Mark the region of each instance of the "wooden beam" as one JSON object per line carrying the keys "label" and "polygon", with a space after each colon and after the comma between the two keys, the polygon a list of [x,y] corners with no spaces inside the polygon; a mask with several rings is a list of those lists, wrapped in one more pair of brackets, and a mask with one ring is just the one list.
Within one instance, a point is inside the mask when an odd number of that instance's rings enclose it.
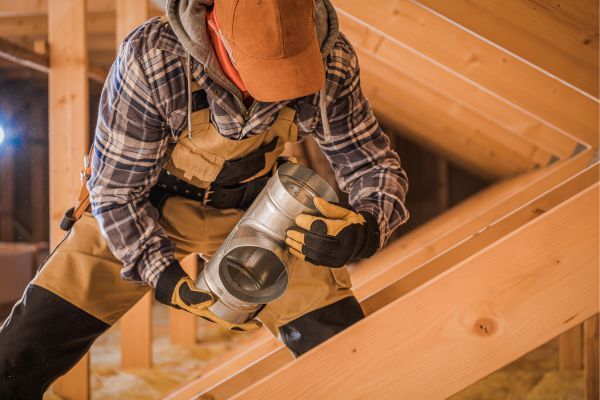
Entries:
{"label": "wooden beam", "polygon": [[[403,276],[401,271],[411,270],[443,253],[475,233],[483,230],[488,225],[559,184],[585,167],[590,159],[591,152],[585,152],[574,158],[545,169],[501,183],[471,198],[422,227],[411,232],[370,259],[354,267],[352,277],[355,293],[360,300],[368,299],[371,294],[375,294],[393,280],[395,276]],[[231,374],[231,368],[224,368],[215,372],[222,380],[216,383],[214,379],[201,378],[186,385],[167,399],[173,400],[189,398],[193,394],[201,393],[219,399],[229,398],[244,388],[243,383],[248,381],[249,377],[257,380],[266,371],[273,371],[285,364],[287,349],[281,345],[275,349],[264,348],[262,343],[258,343],[256,358],[244,366],[236,365],[239,369],[237,374]],[[594,170],[588,170],[588,182]],[[467,229],[461,229],[462,224],[467,225]]]}
{"label": "wooden beam", "polygon": [[[90,63],[108,69],[114,60],[115,52],[115,32],[116,28],[115,23],[115,10],[105,12],[100,12],[88,13],[88,23],[87,27],[88,43],[90,58]],[[0,37],[9,39],[12,42],[26,49],[31,48],[36,41],[47,40],[47,19],[45,13],[40,15],[0,18]]]}
{"label": "wooden beam", "polygon": [[395,268],[377,277],[372,283],[378,281],[384,277],[389,279],[386,286],[363,299],[357,294],[366,313],[374,312],[395,299],[402,296],[433,278],[443,273],[464,258],[475,255],[482,248],[494,242],[506,234],[543,214],[575,193],[598,181],[598,169],[596,164],[574,177],[558,185],[550,191],[546,192],[524,206],[519,208],[497,222],[493,222],[481,230],[477,231],[468,239],[456,245],[433,259],[422,264],[409,259],[406,263],[398,263]]}
{"label": "wooden beam", "polygon": [[[417,264],[433,258],[510,212],[522,206],[536,197],[581,171],[588,165],[591,158],[591,151],[586,151],[571,159],[557,163],[549,167],[497,183],[474,195],[432,220],[410,232],[378,253],[376,260],[363,262],[354,269],[352,279],[359,296],[367,297],[371,293],[386,285],[386,275],[399,264],[423,252],[423,258],[413,259]],[[374,281],[379,280],[380,287]]]}
{"label": "wooden beam", "polygon": [[[49,139],[50,209],[50,247],[56,246],[64,235],[58,226],[65,211],[72,207],[80,188],[79,175],[82,165],[83,155],[87,153],[89,144],[88,67],[86,37],[86,0],[49,0],[48,17],[50,54],[49,89]],[[67,399],[89,399],[89,358],[87,354],[70,372],[56,382],[54,389],[57,394]]]}
{"label": "wooden beam", "polygon": [[[562,134],[570,135],[594,146],[598,144],[598,100],[549,75],[539,68],[525,62],[501,48],[490,43],[411,0],[380,0],[367,4],[358,0],[334,0],[341,17],[350,18],[368,28],[375,35],[369,42],[374,46],[370,51],[393,64],[401,62],[406,53],[411,53],[410,61],[417,57],[422,59],[416,74],[437,83],[435,71],[440,69],[490,95],[519,111],[523,112],[549,128],[556,129]],[[410,67],[409,61],[403,61],[404,67]],[[420,67],[425,62],[429,63],[429,68]],[[450,89],[454,95],[461,95],[456,90]],[[448,83],[454,85],[454,79]]]}
{"label": "wooden beam", "polygon": [[[121,340],[122,368],[152,368],[152,314],[153,294],[149,292],[121,318]],[[148,5],[147,0],[116,0],[116,37],[119,44],[128,33],[148,18]]]}
{"label": "wooden beam", "polygon": [[[541,165],[546,165],[552,157],[569,158],[576,146],[576,142],[555,129],[543,124],[522,110],[517,109],[477,86],[469,83],[440,66],[403,47],[398,47],[389,60],[375,54],[385,37],[340,12],[342,29],[354,44],[361,62],[363,87],[367,96],[373,103],[376,113],[387,126],[396,126],[401,133],[447,156],[460,165],[485,178],[507,177]],[[403,108],[402,104],[411,104]]]}
{"label": "wooden beam", "polygon": [[[552,153],[544,150],[527,140],[516,137],[512,131],[499,125],[482,114],[479,109],[459,103],[453,93],[441,93],[438,86],[415,80],[416,74],[398,71],[398,65],[390,65],[355,46],[360,59],[362,70],[361,78],[367,98],[372,102],[376,114],[385,124],[394,126],[406,136],[419,143],[447,157],[455,163],[484,179],[492,180],[514,176],[548,163],[552,157]],[[462,94],[469,90],[468,85],[463,86]],[[577,145],[572,141],[571,150]]]}
{"label": "wooden beam", "polygon": [[599,361],[599,318],[597,314],[584,322],[584,356],[585,384],[585,400],[597,400],[600,398],[599,377],[600,372]]}
{"label": "wooden beam", "polygon": [[120,340],[121,348],[121,367],[124,369],[131,369],[152,368],[152,315],[153,293],[149,292],[141,298],[120,320],[120,326],[121,336]]}
{"label": "wooden beam", "polygon": [[27,15],[46,14],[48,9],[48,0],[24,0],[20,1],[0,0],[0,16],[13,15],[11,14]]}
{"label": "wooden beam", "polygon": [[530,203],[573,176],[583,169],[589,159],[589,153],[548,169],[545,174],[534,174],[535,180],[516,179],[509,187],[505,185],[503,191],[491,189],[477,198],[472,199],[452,209],[441,217],[408,234],[406,238],[393,243],[377,254],[377,263],[365,262],[356,266],[362,275],[358,277],[360,284],[354,291],[359,299],[364,300],[414,271],[418,270],[425,263],[443,254],[470,238],[477,236],[498,221]]}
{"label": "wooden beam", "polygon": [[[405,274],[395,282],[389,281],[390,286],[373,292],[366,297],[363,288],[369,287],[366,283],[360,284],[355,292],[366,315],[371,314],[417,287],[440,275],[462,260],[474,254],[474,250],[482,248],[500,238],[506,233],[516,229],[562,201],[568,196],[598,181],[598,172],[593,166],[566,183],[562,184],[524,207],[480,231],[460,244],[443,251],[440,255],[421,265],[412,273]],[[224,399],[232,396],[243,387],[237,384],[249,375],[255,375],[262,371],[275,370],[284,364],[281,353],[286,351],[283,348],[273,352],[267,357],[263,358],[250,368],[211,388],[206,393],[213,396],[217,399]],[[401,269],[415,262],[410,257],[406,260],[399,259],[395,267]],[[385,268],[386,262],[376,263]],[[396,257],[402,253],[395,251]],[[381,281],[381,276],[377,276],[377,280]],[[380,283],[383,287],[387,283]]]}
{"label": "wooden beam", "polygon": [[333,399],[366,398],[388,399],[407,398],[444,399],[521,356],[598,312],[598,197],[597,183],[557,207],[456,265],[450,270],[353,326],[232,398],[250,400],[324,398]]}
{"label": "wooden beam", "polygon": [[582,325],[578,325],[566,332],[559,337],[559,370],[563,371],[574,370],[581,370],[583,366],[583,329]]}
{"label": "wooden beam", "polygon": [[148,0],[115,0],[116,8],[116,43],[117,49],[125,37],[134,29],[146,21],[149,17],[149,5]]}
{"label": "wooden beam", "polygon": [[478,34],[535,64],[597,98],[598,98],[598,0],[558,1],[515,0],[511,1],[479,0],[475,2],[466,0],[456,0],[451,2],[444,0],[417,0],[425,5]]}
{"label": "wooden beam", "polygon": [[[46,14],[50,0],[21,0],[17,1],[9,0],[0,0],[0,17],[15,16],[26,16]],[[98,0],[94,1],[90,1],[87,7],[87,11],[92,13],[99,12],[114,12],[116,7],[115,6],[114,0]],[[151,8],[152,15],[164,13],[164,8],[156,6],[153,1]]]}
{"label": "wooden beam", "polygon": [[[39,54],[31,50],[27,49],[1,38],[0,39],[0,58],[4,59],[19,65],[47,74],[50,70],[50,56]],[[103,83],[107,75],[107,71],[102,68],[92,66],[87,69],[88,78],[99,83]]]}
{"label": "wooden beam", "polygon": [[[49,0],[51,6],[49,16],[49,35],[51,68],[49,72],[49,108],[50,116],[49,134],[50,156],[50,184],[51,232],[51,245],[55,246],[64,234],[59,228],[63,213],[72,206],[80,189],[79,175],[82,165],[83,155],[87,153],[89,145],[88,134],[88,70],[86,37],[80,33],[85,32],[85,0]],[[71,20],[69,24],[64,23],[65,19]]]}
{"label": "wooden beam", "polygon": [[[0,37],[7,38],[14,42],[16,40],[21,41],[32,42],[36,40],[46,40],[48,29],[46,14],[41,15],[21,17],[6,17],[0,18]],[[88,40],[93,41],[96,37],[109,36],[115,37],[115,11],[110,12],[106,12],[88,13],[88,23],[87,28]],[[89,48],[95,48],[91,44]]]}
{"label": "wooden beam", "polygon": [[[281,342],[277,341],[272,335],[264,329],[252,343],[244,343],[242,347],[236,348],[234,352],[229,355],[228,359],[222,359],[217,363],[213,363],[213,368],[209,369],[197,379],[191,382],[186,383],[164,397],[164,400],[179,400],[195,398],[200,393],[206,393],[209,388],[218,388],[213,390],[219,390],[222,385],[231,393],[237,393],[248,385],[236,386],[231,385],[231,378],[235,379],[239,372],[244,370],[250,365],[254,365],[265,357],[269,358],[269,365],[274,365],[272,354],[281,352],[282,350],[290,356],[288,362],[293,358],[287,349],[283,348]],[[257,379],[263,377],[257,375],[254,369],[252,374],[242,374],[245,376],[253,376]],[[227,393],[219,393],[226,396],[216,398],[227,398]],[[204,398],[209,398],[208,395]]]}
{"label": "wooden beam", "polygon": [[41,72],[48,73],[49,69],[49,58],[50,57],[38,54],[30,50],[17,45],[4,39],[0,38],[0,57],[12,62]]}

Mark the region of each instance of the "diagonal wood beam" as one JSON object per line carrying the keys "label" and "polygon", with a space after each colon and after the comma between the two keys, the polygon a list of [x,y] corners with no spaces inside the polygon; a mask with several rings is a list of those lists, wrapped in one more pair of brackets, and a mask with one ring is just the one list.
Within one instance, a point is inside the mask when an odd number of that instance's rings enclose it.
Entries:
{"label": "diagonal wood beam", "polygon": [[[537,205],[544,195],[578,174],[588,166],[591,155],[590,151],[546,169],[543,174],[539,173],[533,174],[509,181],[510,185],[499,186],[483,194],[482,198],[469,200],[445,213],[446,223],[434,226],[430,222],[416,231],[424,234],[408,237],[413,248],[400,241],[398,246],[394,243],[381,251],[376,264],[365,262],[366,268],[360,285],[355,291],[358,298],[365,302],[367,308],[376,309],[376,305],[369,306],[368,303],[379,297],[378,304],[381,305],[381,298],[389,297],[395,282],[401,282],[412,273],[423,270],[423,266],[438,256],[452,252],[456,246],[465,246],[466,241],[475,242],[494,227],[501,222],[506,229],[508,219],[517,216],[521,213],[527,218],[535,217],[525,208],[528,204],[533,204],[533,210],[542,210]],[[512,226],[523,222],[515,220]],[[381,296],[387,291],[387,295]]]}
{"label": "diagonal wood beam", "polygon": [[250,400],[324,398],[332,399],[369,398],[385,399],[410,398],[442,399],[450,396],[583,321],[598,312],[598,232],[599,208],[598,182],[573,197],[458,264],[448,271],[415,290],[262,380],[232,398]]}
{"label": "diagonal wood beam", "polygon": [[468,239],[456,245],[437,257],[415,268],[411,268],[411,262],[392,271],[395,278],[388,276],[381,276],[377,279],[390,278],[386,286],[364,298],[361,304],[366,313],[372,313],[430,280],[442,274],[467,257],[473,256],[483,248],[512,231],[545,213],[571,196],[598,181],[598,166],[597,164],[568,180],[559,184],[551,190],[542,194],[527,204],[509,213],[500,220],[489,224],[484,229],[475,231]]}
{"label": "diagonal wood beam", "polygon": [[[47,74],[50,72],[50,59],[48,55],[41,55],[4,39],[0,38],[0,58],[13,62],[16,64]],[[102,84],[106,78],[107,73],[104,69],[97,67],[90,67],[88,71],[88,78],[93,81]]]}
{"label": "diagonal wood beam", "polygon": [[512,1],[482,0],[473,1],[467,0],[417,0],[421,3],[507,49],[517,54],[592,95],[598,99],[598,71],[599,67],[598,38],[599,5],[597,0],[559,1],[520,0]]}
{"label": "diagonal wood beam", "polygon": [[577,138],[593,146],[598,146],[598,100],[555,76],[480,37],[435,13],[414,0],[374,0],[368,3],[358,0],[333,0],[340,15],[350,18],[366,27],[381,39],[374,42],[371,52],[394,63],[403,61],[397,54],[409,52],[488,93],[520,110],[528,113],[549,126],[560,130],[562,134]]}

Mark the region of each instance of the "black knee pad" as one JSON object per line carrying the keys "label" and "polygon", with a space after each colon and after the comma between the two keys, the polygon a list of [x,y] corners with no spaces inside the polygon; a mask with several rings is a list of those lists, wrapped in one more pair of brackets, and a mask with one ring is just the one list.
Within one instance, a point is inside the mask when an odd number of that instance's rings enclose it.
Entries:
{"label": "black knee pad", "polygon": [[362,319],[364,318],[364,314],[357,300],[354,296],[350,296],[328,306],[315,310],[300,317],[279,328],[280,335],[284,343],[294,354],[297,357]]}
{"label": "black knee pad", "polygon": [[99,320],[48,290],[31,284],[27,288],[20,302],[16,304],[8,318],[0,329],[0,399],[41,399],[44,392],[53,381],[65,373],[81,359],[96,338],[110,327],[109,325]]}

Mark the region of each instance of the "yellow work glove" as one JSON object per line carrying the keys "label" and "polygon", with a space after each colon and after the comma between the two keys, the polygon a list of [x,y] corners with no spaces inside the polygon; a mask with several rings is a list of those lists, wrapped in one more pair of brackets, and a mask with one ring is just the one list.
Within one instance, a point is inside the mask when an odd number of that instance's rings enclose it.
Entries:
{"label": "yellow work glove", "polygon": [[256,319],[252,319],[244,323],[237,324],[226,321],[220,318],[210,311],[211,310],[206,309],[197,314],[206,320],[220,325],[226,328],[234,331],[238,331],[245,332],[252,331],[261,327],[262,327],[262,323]]}
{"label": "yellow work glove", "polygon": [[297,257],[316,265],[334,268],[342,267],[352,261],[369,257],[376,252],[379,246],[379,227],[375,218],[370,213],[364,212],[358,213],[348,208],[333,204],[321,198],[314,198],[314,203],[321,216],[315,216],[307,214],[301,214],[295,220],[297,227],[288,230],[286,240],[290,252]]}
{"label": "yellow work glove", "polygon": [[181,267],[178,262],[174,262],[161,273],[156,286],[155,295],[156,300],[162,303],[178,309],[181,309],[235,331],[250,331],[258,328],[262,326],[260,322],[254,319],[245,323],[239,324],[235,324],[221,319],[215,315],[208,309],[216,300],[212,293],[196,288],[194,282]]}

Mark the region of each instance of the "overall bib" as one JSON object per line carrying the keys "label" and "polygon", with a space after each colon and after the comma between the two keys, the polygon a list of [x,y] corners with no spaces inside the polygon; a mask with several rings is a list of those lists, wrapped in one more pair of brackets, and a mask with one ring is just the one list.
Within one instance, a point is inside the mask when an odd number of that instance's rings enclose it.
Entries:
{"label": "overall bib", "polygon": [[[96,338],[113,324],[149,290],[148,286],[122,280],[120,276],[122,265],[112,254],[101,235],[97,220],[87,211],[72,227],[67,235],[41,267],[0,331],[0,394],[13,398],[40,398],[48,385],[71,368],[85,353]],[[244,213],[240,208],[216,208],[213,203],[219,203],[219,196],[239,196],[239,204],[250,204],[258,190],[242,192],[228,188],[238,188],[240,183],[266,180],[273,170],[286,142],[296,142],[297,128],[294,123],[295,110],[286,107],[281,110],[275,123],[264,133],[242,140],[230,140],[221,136],[213,123],[207,101],[195,101],[196,106],[192,114],[192,132],[184,131],[170,152],[170,158],[163,168],[169,172],[160,174],[167,180],[159,179],[158,196],[151,195],[160,211],[160,224],[176,245],[176,258],[180,260],[192,253],[201,253],[210,258]],[[282,340],[295,355],[301,354],[354,323],[364,316],[353,294],[347,268],[331,269],[296,260],[292,268],[288,289],[282,297],[266,306],[257,316],[271,332]],[[214,189],[211,198],[194,199],[194,188],[202,188],[207,193]],[[203,91],[195,91],[194,99],[206,96]],[[182,195],[169,195],[169,189],[177,189]]]}

